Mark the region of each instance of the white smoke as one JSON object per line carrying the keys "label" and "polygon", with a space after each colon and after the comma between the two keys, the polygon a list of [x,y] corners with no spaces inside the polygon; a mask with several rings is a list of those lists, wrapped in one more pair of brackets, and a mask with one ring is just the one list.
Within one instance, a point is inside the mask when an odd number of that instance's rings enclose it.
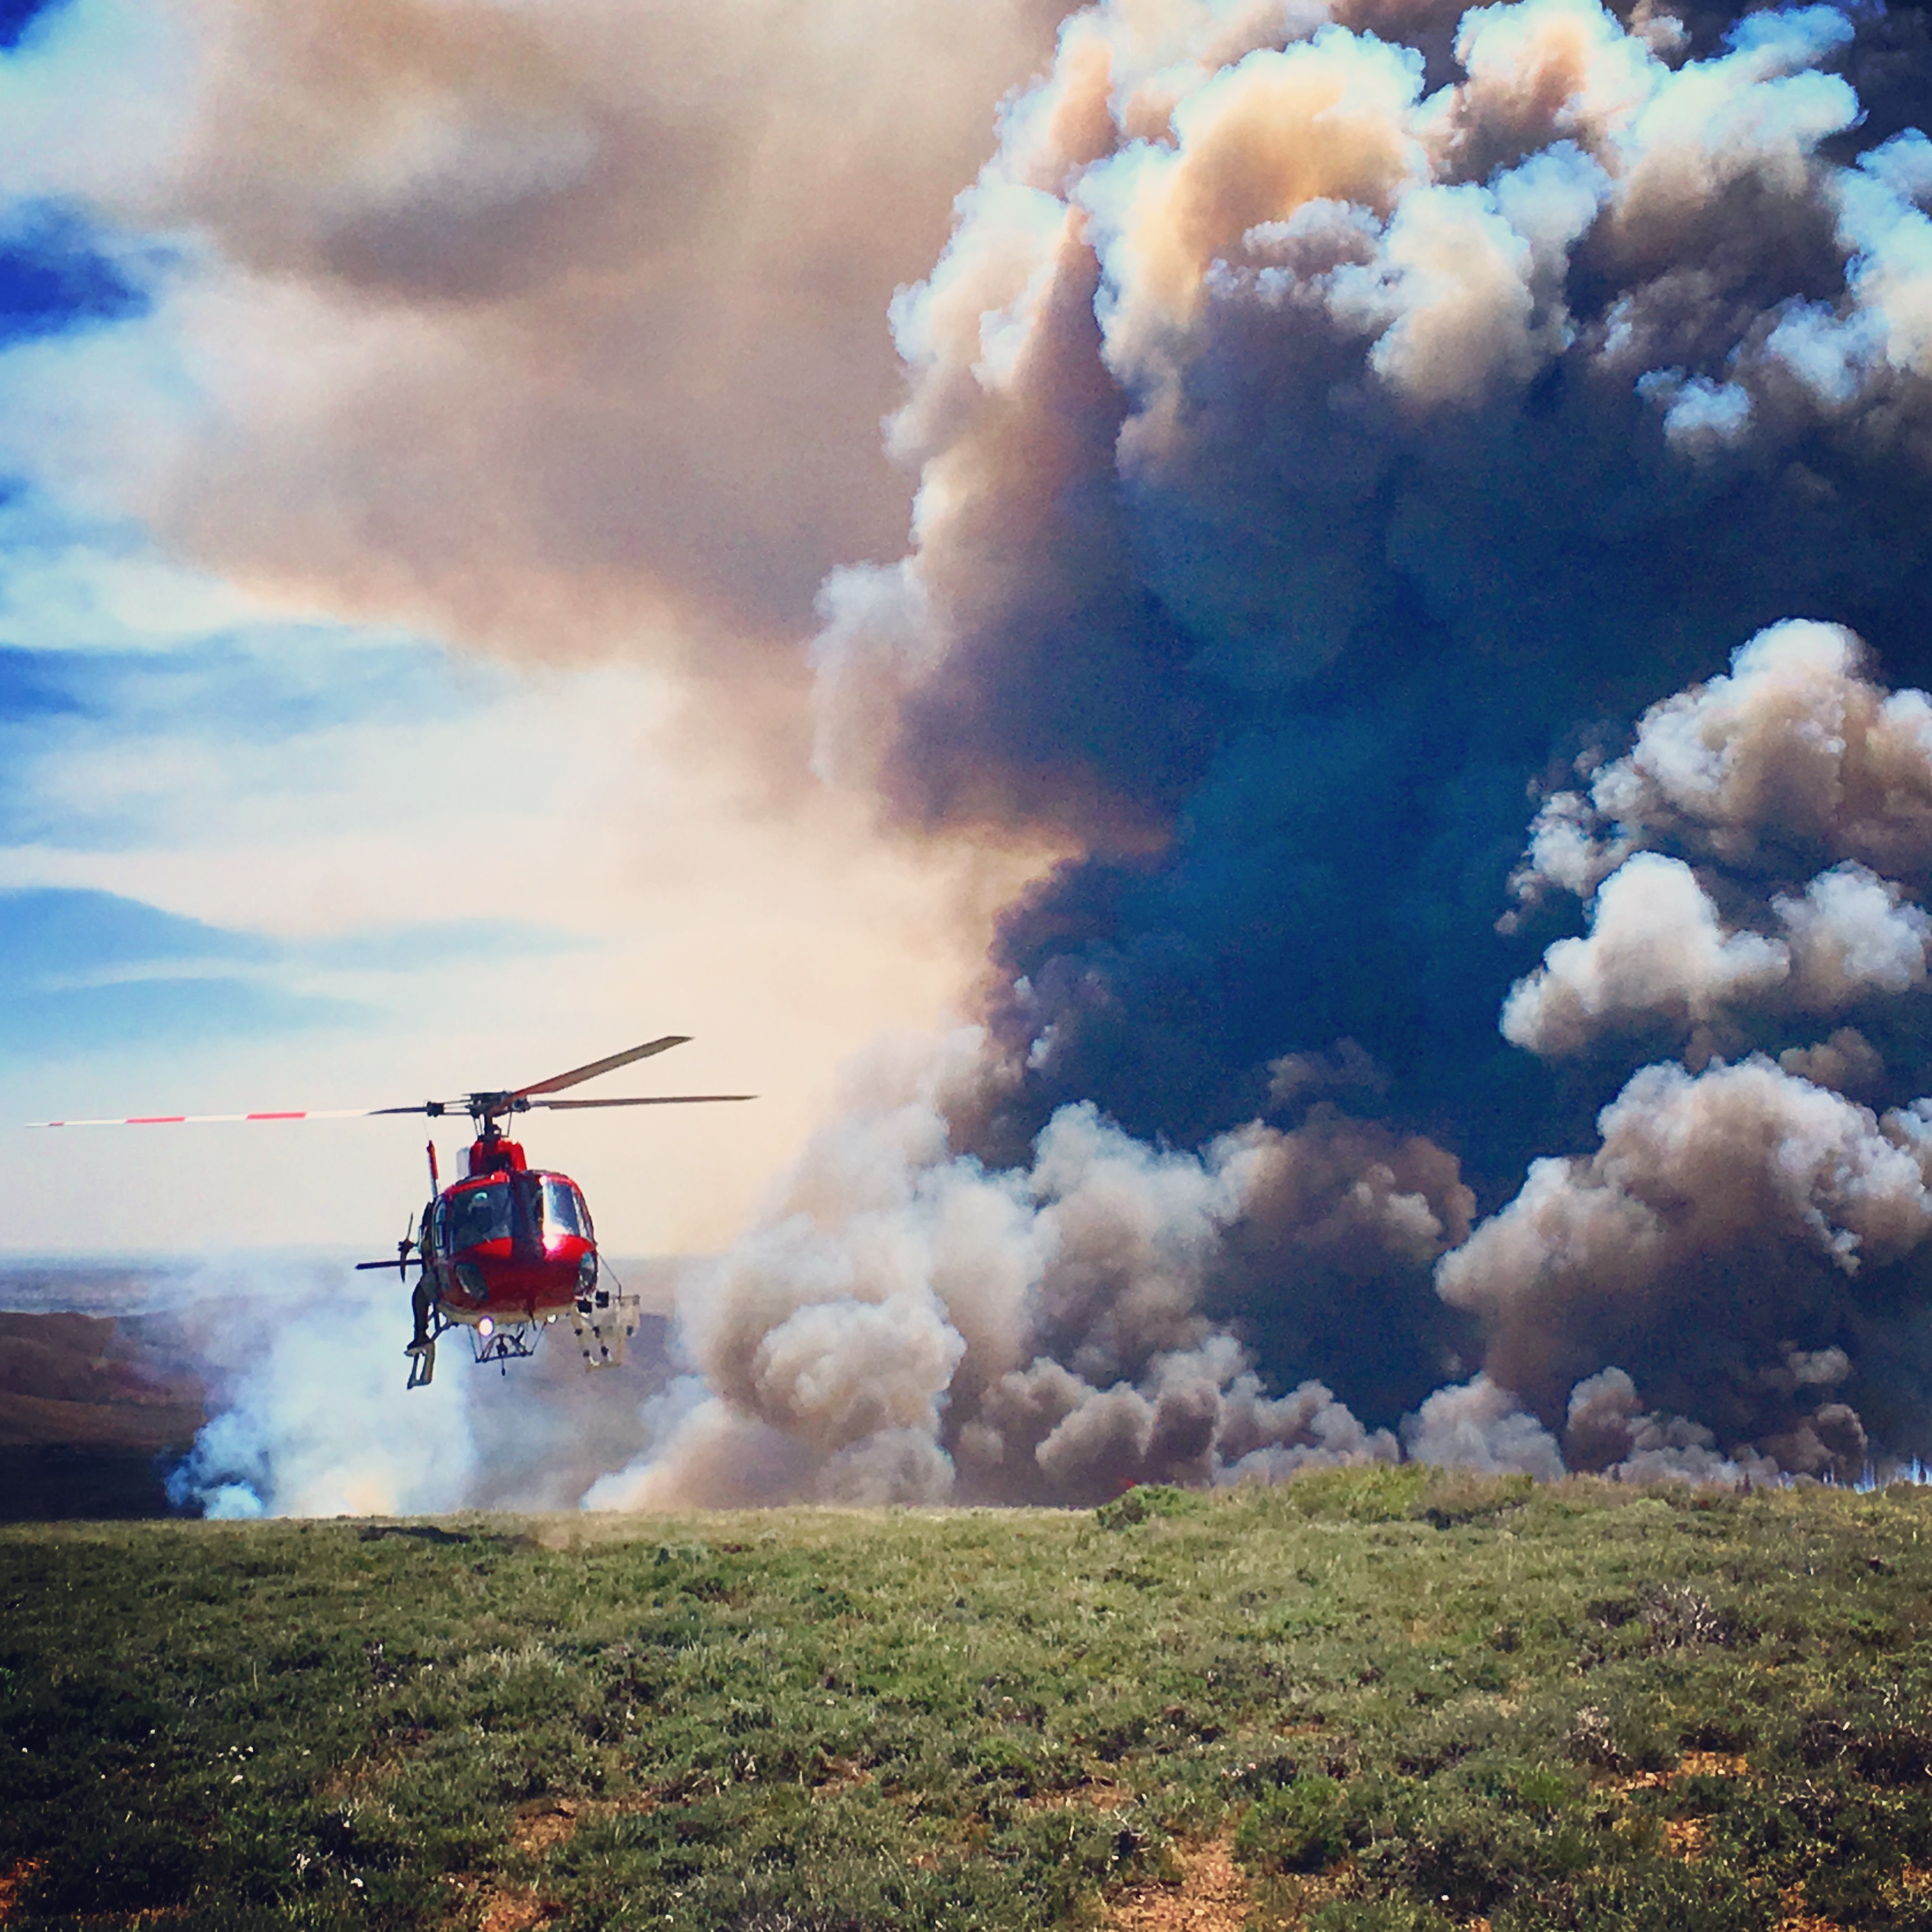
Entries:
{"label": "white smoke", "polygon": [[[1734,1066],[1718,1061],[1696,1076],[1673,1063],[1642,1068],[1600,1116],[1601,1145],[1592,1156],[1536,1160],[1520,1193],[1437,1267],[1444,1298],[1480,1316],[1490,1338],[1490,1372],[1515,1389],[1541,1389],[1580,1366],[1574,1352],[1632,1318],[1656,1321],[1694,1292],[1708,1297],[1701,1320],[1721,1324],[1775,1312],[1770,1285],[1792,1255],[1812,1256],[1846,1274],[1906,1255],[1932,1232],[1932,1134],[1920,1112],[1873,1112],[1756,1058]],[[1702,1278],[1697,1264],[1748,1258],[1741,1279]]]}
{"label": "white smoke", "polygon": [[1851,860],[1810,880],[1802,899],[1780,896],[1773,899],[1773,908],[1790,934],[1792,968],[1811,1010],[1828,1012],[1876,992],[1897,994],[1917,988],[1925,982],[1928,939],[1932,939],[1932,920],[1917,905],[1902,903],[1904,889]]}
{"label": "white smoke", "polygon": [[406,1392],[395,1285],[320,1267],[265,1293],[272,1284],[257,1280],[247,1298],[225,1304],[223,1331],[209,1336],[221,1406],[169,1482],[171,1498],[214,1517],[420,1514],[452,1509],[469,1500],[478,1463],[467,1388],[448,1376],[425,1391]]}
{"label": "white smoke", "polygon": [[1552,885],[1585,896],[1635,850],[1664,849],[1750,874],[1850,861],[1921,884],[1932,870],[1932,698],[1916,689],[1888,692],[1870,675],[1868,654],[1856,635],[1840,626],[1796,620],[1770,626],[1735,652],[1730,672],[1654,705],[1640,721],[1630,752],[1594,770],[1588,794],[1561,791],[1546,802],[1532,830],[1528,858],[1516,881],[1519,894],[1532,898]]}
{"label": "white smoke", "polygon": [[1547,1056],[1577,1052],[1604,1029],[1634,1020],[1666,1019],[1684,1026],[1712,1019],[1725,1005],[1785,982],[1790,973],[1790,958],[1786,946],[1753,933],[1726,931],[1711,898],[1682,860],[1640,852],[1604,880],[1589,907],[1589,936],[1552,944],[1540,968],[1514,988],[1504,1006],[1500,1028],[1511,1042]]}
{"label": "white smoke", "polygon": [[637,1395],[663,1378],[644,1333],[625,1370],[586,1376],[565,1324],[548,1333],[534,1360],[509,1365],[508,1373],[475,1366],[461,1331],[445,1336],[432,1384],[411,1391],[403,1346],[410,1330],[409,1297],[392,1274],[354,1273],[341,1263],[256,1261],[202,1274],[189,1314],[198,1361],[215,1412],[169,1481],[172,1500],[214,1516],[419,1514],[465,1508],[541,1509],[572,1507],[597,1474],[634,1456],[644,1439]]}
{"label": "white smoke", "polygon": [[1511,1393],[1480,1374],[1468,1383],[1436,1390],[1403,1424],[1402,1438],[1408,1454],[1415,1461],[1490,1474],[1526,1474],[1549,1480],[1564,1474],[1563,1459],[1553,1437]]}
{"label": "white smoke", "polygon": [[[1927,1100],[1876,1112],[1859,1102],[1884,1090],[1886,1060],[1859,1028],[1726,1062],[1754,1028],[1787,1028],[1853,1008],[1875,1016],[1924,988],[1932,919],[1908,897],[1932,868],[1932,701],[1918,691],[1886,692],[1858,638],[1839,626],[1795,622],[1772,626],[1735,652],[1730,671],[1653,706],[1639,723],[1630,751],[1588,769],[1588,791],[1558,793],[1538,813],[1517,891],[1527,901],[1557,888],[1586,899],[1587,934],[1555,942],[1504,1002],[1501,1029],[1511,1041],[1549,1058],[1577,1054],[1615,1035],[1666,1029],[1686,1039],[1685,1060],[1640,1068],[1598,1120],[1601,1143],[1592,1155],[1534,1161],[1520,1192],[1437,1266],[1438,1292],[1482,1322],[1491,1376],[1548,1406],[1571,1380],[1566,1442],[1585,1467],[1723,1480],[1778,1467],[1796,1474],[1857,1474],[1869,1448],[1857,1411],[1816,1394],[1852,1378],[1852,1359],[1837,1341],[1806,1348],[1790,1342],[1841,1299],[1821,1284],[1821,1269],[1850,1282],[1919,1253],[1932,1226]],[[1648,1408],[1610,1352],[1636,1351],[1660,1378],[1688,1390],[1720,1356],[1757,1391],[1754,1438],[1719,1443],[1707,1420]],[[1846,1310],[1825,1316],[1829,1333],[1873,1319]],[[1718,1396],[1739,1430],[1754,1404]]]}
{"label": "white smoke", "polygon": [[[1594,0],[1528,0],[1468,9],[1453,36],[1462,76],[1426,93],[1424,56],[1397,38],[1450,25],[1454,10],[1340,0],[1292,13],[1169,3],[1090,6],[1065,22],[1053,71],[1007,112],[1000,149],[960,202],[953,238],[933,274],[895,304],[895,333],[913,383],[890,441],[922,478],[908,558],[832,574],[815,652],[820,765],[916,814],[1118,827],[1067,769],[1044,782],[895,760],[894,738],[982,673],[987,637],[1047,625],[1090,579],[1106,539],[1066,513],[1068,482],[1113,471],[1132,488],[1136,564],[1228,674],[1278,688],[1334,659],[1389,563],[1366,506],[1390,467],[1400,427],[1462,417],[1526,388],[1573,350],[1586,380],[1650,400],[1669,443],[1688,459],[1857,419],[1922,368],[1932,335],[1932,273],[1918,265],[1928,224],[1912,205],[1932,146],[1908,135],[1844,167],[1820,159],[1822,145],[1857,122],[1860,102],[1844,77],[1818,70],[1853,34],[1845,15],[1822,6],[1749,16],[1706,58],[1682,59],[1681,27],[1649,11],[1628,28]],[[1834,211],[1850,257],[1837,302],[1697,298],[1698,267],[1746,191],[1778,210]],[[1216,376],[1226,358],[1263,364],[1271,394],[1307,390],[1306,422],[1270,427],[1305,444],[1300,460],[1244,478],[1215,443]],[[1441,605],[1486,614],[1478,538],[1435,518],[1398,532],[1402,558]],[[1553,801],[1539,844],[1538,872],[1587,890],[1624,856],[1564,825],[1570,798]],[[1632,278],[1605,322],[1582,332],[1564,292],[1574,256],[1587,243]],[[1292,519],[1263,527],[1254,489],[1286,494]],[[1360,368],[1370,390],[1336,418],[1336,383],[1356,395]]]}

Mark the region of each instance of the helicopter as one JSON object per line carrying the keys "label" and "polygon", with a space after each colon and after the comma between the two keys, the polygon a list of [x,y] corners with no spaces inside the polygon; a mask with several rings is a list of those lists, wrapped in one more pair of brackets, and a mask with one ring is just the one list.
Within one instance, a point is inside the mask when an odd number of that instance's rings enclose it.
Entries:
{"label": "helicopter", "polygon": [[753,1095],[714,1094],[559,1099],[552,1096],[597,1077],[687,1042],[690,1036],[665,1036],[519,1088],[473,1092],[458,1100],[381,1108],[148,1116],[28,1123],[32,1128],[185,1124],[368,1118],[418,1114],[433,1118],[468,1114],[473,1132],[462,1178],[443,1186],[434,1139],[427,1146],[431,1196],[392,1258],[355,1264],[358,1270],[395,1268],[402,1280],[416,1268],[407,1389],[416,1390],[434,1381],[438,1339],[454,1328],[466,1330],[477,1364],[506,1364],[533,1356],[545,1330],[562,1316],[569,1319],[587,1371],[618,1366],[638,1323],[636,1298],[606,1281],[587,1205],[576,1183],[560,1172],[530,1168],[521,1144],[504,1136],[502,1123],[532,1108],[560,1110],[743,1102]]}

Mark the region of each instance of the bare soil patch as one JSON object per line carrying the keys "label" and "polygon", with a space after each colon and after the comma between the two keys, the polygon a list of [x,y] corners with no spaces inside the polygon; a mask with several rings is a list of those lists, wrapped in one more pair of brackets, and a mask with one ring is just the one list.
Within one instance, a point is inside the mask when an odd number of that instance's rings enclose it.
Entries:
{"label": "bare soil patch", "polygon": [[1176,1847],[1172,1856],[1182,1874],[1178,1882],[1156,1882],[1136,1888],[1114,1902],[1107,1919],[1111,1932],[1242,1932],[1254,1903],[1250,1882],[1232,1859],[1230,1837],[1224,1836],[1195,1846]]}

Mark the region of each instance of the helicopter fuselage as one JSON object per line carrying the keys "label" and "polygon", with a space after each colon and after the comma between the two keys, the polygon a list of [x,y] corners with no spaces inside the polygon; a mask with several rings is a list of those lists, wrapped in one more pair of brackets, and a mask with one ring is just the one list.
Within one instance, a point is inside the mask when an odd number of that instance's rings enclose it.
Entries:
{"label": "helicopter fuselage", "polygon": [[595,1298],[599,1264],[592,1226],[581,1192],[568,1175],[528,1168],[520,1144],[490,1136],[472,1144],[466,1178],[439,1192],[424,1208],[418,1240],[425,1285],[446,1321],[490,1332],[507,1324],[544,1322]]}

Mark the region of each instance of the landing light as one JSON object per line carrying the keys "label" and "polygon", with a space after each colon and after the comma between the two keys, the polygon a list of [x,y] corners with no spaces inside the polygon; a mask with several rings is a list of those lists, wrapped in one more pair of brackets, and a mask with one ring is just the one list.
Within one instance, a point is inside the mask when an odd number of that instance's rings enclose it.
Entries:
{"label": "landing light", "polygon": [[486,1316],[478,1322],[478,1334],[487,1340],[494,1332],[494,1324],[491,1318]]}

